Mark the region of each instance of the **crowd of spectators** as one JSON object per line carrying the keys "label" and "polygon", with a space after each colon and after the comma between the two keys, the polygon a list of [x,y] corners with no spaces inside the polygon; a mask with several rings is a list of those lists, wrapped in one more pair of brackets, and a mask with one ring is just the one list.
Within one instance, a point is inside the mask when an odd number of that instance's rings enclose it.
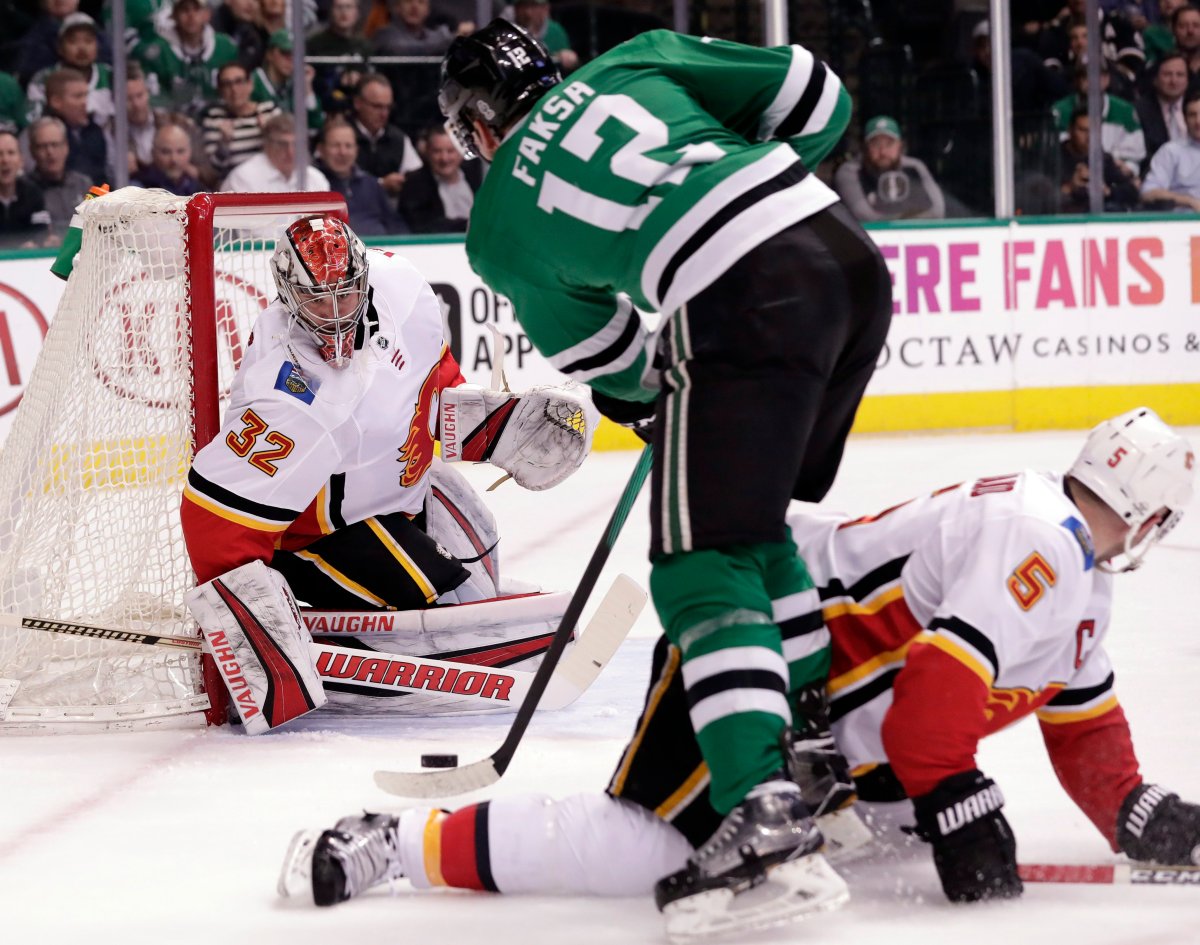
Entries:
{"label": "crowd of spectators", "polygon": [[[14,22],[0,67],[0,241],[5,245],[55,245],[89,186],[113,181],[119,163],[132,183],[185,195],[202,190],[283,191],[295,189],[298,143],[311,156],[302,181],[306,189],[334,189],[346,196],[354,226],[363,234],[462,232],[485,168],[477,161],[464,162],[442,129],[436,105],[437,62],[454,37],[474,30],[472,0],[142,0],[126,4],[127,79],[123,90],[114,89],[110,4],[90,0],[27,0],[29,17]],[[991,215],[991,40],[985,4],[963,0],[877,0],[867,55],[840,58],[832,34],[823,50],[856,98],[856,120],[842,147],[819,173],[829,179],[852,211],[866,221]],[[1105,211],[1200,209],[1200,0],[1101,0],[1101,141]],[[1075,213],[1088,211],[1087,33],[1081,0],[1013,0],[1011,65],[1017,213]],[[662,21],[646,12],[645,0],[513,0],[495,7],[542,39],[568,73],[597,52]],[[300,4],[308,66],[293,74],[292,2]],[[935,7],[952,27],[932,51],[920,11]],[[295,141],[296,82],[302,97],[308,141]],[[127,141],[115,140],[116,98],[126,101]],[[829,0],[831,12],[854,5]]]}
{"label": "crowd of spectators", "polygon": [[[37,5],[4,48],[0,65],[0,246],[52,246],[61,240],[77,206],[92,185],[114,182],[119,164],[131,184],[188,195],[204,190],[283,192],[298,187],[294,84],[299,82],[309,137],[301,187],[308,190],[336,189],[346,197],[354,226],[363,234],[462,232],[483,171],[479,162],[464,163],[442,128],[436,106],[437,63],[454,36],[474,30],[458,0],[445,0],[445,11],[425,0],[145,0],[126,4],[127,77],[124,90],[114,89],[110,4],[77,0],[30,0]],[[546,38],[568,71],[579,63],[563,28],[548,16],[548,0],[520,0],[506,12]],[[301,75],[293,75],[292,2],[301,3],[308,63]],[[127,139],[116,140],[115,102],[125,101]]]}
{"label": "crowd of spectators", "polygon": [[[935,194],[944,202],[945,216],[986,216],[992,214],[991,39],[986,4],[942,3],[949,28],[931,45],[929,23],[918,14],[932,5],[922,1],[882,24],[861,64],[859,114],[867,118],[833,179],[844,200],[865,220],[941,216]],[[1200,205],[1200,105],[1195,123],[1187,117],[1194,101],[1200,103],[1200,0],[1100,0],[1099,124],[1104,212],[1196,210]],[[1017,214],[1087,213],[1089,209],[1088,35],[1084,0],[1012,0],[1010,24],[1015,193]],[[878,137],[878,113],[887,109],[890,134]]]}

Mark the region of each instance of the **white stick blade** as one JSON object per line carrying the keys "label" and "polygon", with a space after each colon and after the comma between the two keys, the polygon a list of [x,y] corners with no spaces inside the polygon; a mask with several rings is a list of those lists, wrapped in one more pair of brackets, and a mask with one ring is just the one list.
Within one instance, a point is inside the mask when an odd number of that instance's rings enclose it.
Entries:
{"label": "white stick blade", "polygon": [[461,794],[488,787],[497,782],[500,777],[490,756],[480,761],[461,767],[449,769],[435,769],[417,772],[395,772],[380,770],[375,772],[374,779],[377,786],[387,793],[404,797],[433,799]]}
{"label": "white stick blade", "polygon": [[618,576],[602,600],[586,628],[560,662],[549,682],[538,709],[548,711],[560,709],[572,703],[589,688],[620,647],[645,605],[647,598],[646,591],[625,574]]}

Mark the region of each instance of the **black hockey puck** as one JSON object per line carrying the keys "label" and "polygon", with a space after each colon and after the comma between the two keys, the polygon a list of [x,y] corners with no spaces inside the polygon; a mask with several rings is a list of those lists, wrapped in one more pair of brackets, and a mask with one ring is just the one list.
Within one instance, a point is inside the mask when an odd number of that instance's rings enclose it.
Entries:
{"label": "black hockey puck", "polygon": [[450,768],[457,767],[459,757],[455,754],[422,754],[420,761],[421,766],[425,768]]}

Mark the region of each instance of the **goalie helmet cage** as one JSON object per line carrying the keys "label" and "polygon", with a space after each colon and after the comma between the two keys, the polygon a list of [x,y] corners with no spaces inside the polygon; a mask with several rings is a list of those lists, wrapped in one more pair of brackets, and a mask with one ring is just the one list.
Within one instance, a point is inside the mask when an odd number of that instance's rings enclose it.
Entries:
{"label": "goalie helmet cage", "polygon": [[[328,212],[346,219],[345,200],[334,193],[171,195],[165,192],[126,188],[81,206],[82,246],[0,455],[0,612],[171,636],[199,637],[182,597],[195,582],[179,523],[179,504],[191,458],[220,430],[220,413],[254,320],[275,294],[268,262],[281,229],[298,216]],[[0,628],[0,732],[110,730],[220,724],[226,715],[224,689],[209,657],[194,652],[76,637],[24,628]]]}

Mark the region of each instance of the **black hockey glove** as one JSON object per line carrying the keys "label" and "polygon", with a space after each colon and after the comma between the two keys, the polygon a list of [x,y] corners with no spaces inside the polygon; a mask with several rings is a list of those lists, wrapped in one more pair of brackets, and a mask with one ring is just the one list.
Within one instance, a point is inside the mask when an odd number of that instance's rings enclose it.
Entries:
{"label": "black hockey glove", "polygon": [[1122,804],[1118,817],[1116,836],[1118,845],[1122,852],[1137,861],[1169,865],[1200,866],[1200,806],[1183,802],[1177,794],[1171,793],[1156,785],[1143,784],[1131,791]]}
{"label": "black hockey glove", "polygon": [[912,832],[932,845],[934,862],[947,898],[955,903],[1018,897],[1024,889],[1017,870],[1015,840],[1009,824],[1001,812],[1003,797],[994,782],[976,769],[946,778],[931,793],[912,799],[917,825]]}
{"label": "black hockey glove", "polygon": [[634,402],[611,397],[593,389],[592,397],[595,407],[605,416],[617,423],[630,429],[646,443],[652,442],[653,436],[656,402]]}

